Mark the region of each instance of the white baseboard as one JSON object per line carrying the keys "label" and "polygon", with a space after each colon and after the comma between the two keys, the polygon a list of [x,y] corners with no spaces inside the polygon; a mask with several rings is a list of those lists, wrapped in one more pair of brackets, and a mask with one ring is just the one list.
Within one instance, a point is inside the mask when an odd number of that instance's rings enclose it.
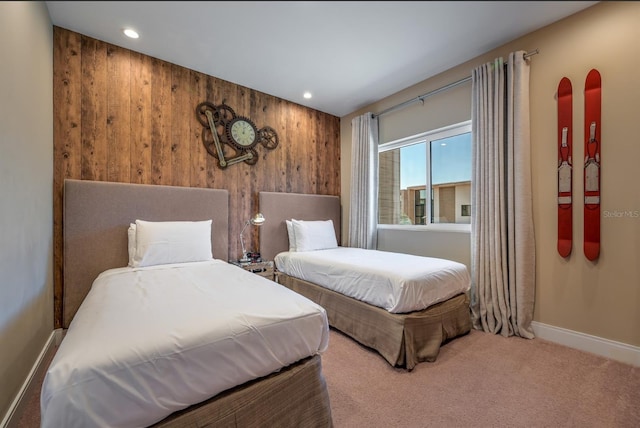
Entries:
{"label": "white baseboard", "polygon": [[640,367],[640,347],[635,346],[598,337],[566,329],[545,324],[533,321],[532,326],[536,337],[573,348],[632,365]]}
{"label": "white baseboard", "polygon": [[16,397],[9,408],[9,410],[0,424],[0,428],[11,428],[17,426],[21,415],[24,396],[25,397],[29,396],[31,389],[35,387],[34,381],[46,368],[43,363],[50,352],[54,352],[55,347],[60,345],[63,335],[63,329],[58,329],[51,332],[49,337],[33,366]]}

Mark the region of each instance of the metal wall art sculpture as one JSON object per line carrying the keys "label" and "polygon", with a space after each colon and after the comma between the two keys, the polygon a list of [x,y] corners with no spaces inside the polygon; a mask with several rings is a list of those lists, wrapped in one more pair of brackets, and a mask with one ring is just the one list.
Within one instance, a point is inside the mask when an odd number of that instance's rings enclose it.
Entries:
{"label": "metal wall art sculpture", "polygon": [[278,144],[278,137],[276,131],[268,126],[258,129],[252,120],[243,116],[237,116],[232,108],[224,104],[216,105],[206,101],[199,104],[196,109],[197,118],[204,128],[202,134],[203,143],[208,153],[217,159],[220,168],[224,169],[231,165],[242,162],[252,165],[256,164],[259,158],[257,146],[261,145],[268,150],[274,150]]}

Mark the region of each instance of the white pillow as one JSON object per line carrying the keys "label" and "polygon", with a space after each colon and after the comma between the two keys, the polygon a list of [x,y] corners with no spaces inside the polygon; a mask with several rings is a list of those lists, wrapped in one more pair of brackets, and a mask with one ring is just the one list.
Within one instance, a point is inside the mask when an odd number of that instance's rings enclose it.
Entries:
{"label": "white pillow", "polygon": [[132,267],[142,267],[162,264],[181,263],[212,260],[211,230],[212,220],[197,221],[152,222],[140,220],[136,220],[136,249]]}
{"label": "white pillow", "polygon": [[285,220],[288,234],[289,244],[289,251],[291,252],[295,252],[296,250],[296,246],[295,235],[293,227],[292,220]]}
{"label": "white pillow", "polygon": [[338,247],[332,220],[318,221],[308,221],[292,220],[293,229],[295,237],[296,251],[300,252],[336,248]]}
{"label": "white pillow", "polygon": [[136,223],[130,223],[128,230],[128,255],[129,259],[128,264],[129,267],[134,267],[134,261],[136,249]]}

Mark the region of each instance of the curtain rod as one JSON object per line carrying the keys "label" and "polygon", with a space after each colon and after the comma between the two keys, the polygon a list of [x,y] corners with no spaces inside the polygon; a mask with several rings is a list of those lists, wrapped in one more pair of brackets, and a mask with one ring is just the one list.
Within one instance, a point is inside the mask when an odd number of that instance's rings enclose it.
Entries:
{"label": "curtain rod", "polygon": [[[371,117],[373,118],[381,116],[400,109],[420,101],[421,102],[426,98],[436,94],[447,90],[460,85],[469,81],[472,79],[472,75],[434,90],[427,93],[384,110],[377,114],[372,114]],[[535,50],[524,54],[523,56],[525,60],[530,57],[539,53],[538,49]]]}

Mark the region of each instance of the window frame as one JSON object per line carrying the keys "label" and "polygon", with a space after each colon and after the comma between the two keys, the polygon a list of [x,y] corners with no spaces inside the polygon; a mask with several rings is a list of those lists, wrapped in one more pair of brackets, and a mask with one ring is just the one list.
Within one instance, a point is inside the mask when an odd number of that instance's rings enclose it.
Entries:
{"label": "window frame", "polygon": [[[420,143],[425,143],[426,147],[426,182],[425,187],[429,192],[432,191],[431,176],[431,153],[430,146],[433,141],[453,137],[458,135],[472,132],[472,121],[468,120],[407,137],[384,143],[378,145],[378,156],[382,153],[387,151],[399,149],[408,146]],[[401,224],[380,224],[376,218],[378,229],[424,230],[452,231],[457,232],[470,232],[472,225],[465,223],[432,223],[430,214],[425,225],[410,224],[412,225]],[[431,213],[432,207],[431,197],[426,197],[425,212]],[[471,178],[471,186],[473,193],[473,181]]]}

